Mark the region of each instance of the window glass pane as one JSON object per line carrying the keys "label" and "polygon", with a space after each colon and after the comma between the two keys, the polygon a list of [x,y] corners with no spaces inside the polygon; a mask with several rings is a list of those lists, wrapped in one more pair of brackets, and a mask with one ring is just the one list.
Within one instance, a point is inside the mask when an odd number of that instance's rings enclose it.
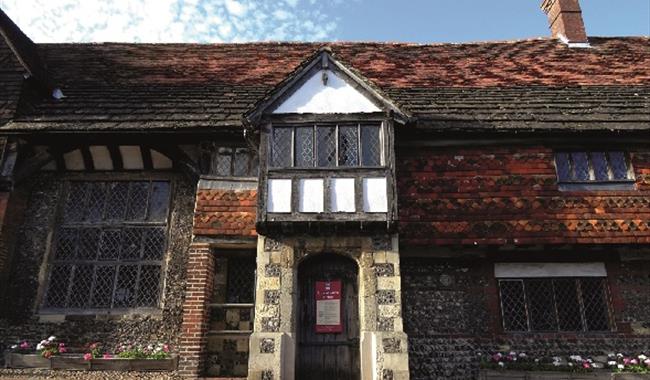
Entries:
{"label": "window glass pane", "polygon": [[164,222],[167,218],[170,193],[170,186],[169,182],[163,181],[158,181],[156,182],[152,182],[151,197],[149,204],[148,220],[153,221]]}
{"label": "window glass pane", "polygon": [[146,215],[149,192],[149,182],[131,182],[129,189],[129,193],[127,207],[126,219],[129,221],[139,221],[144,219]]}
{"label": "window glass pane", "polygon": [[554,304],[552,282],[545,280],[527,280],[525,283],[525,289],[530,319],[531,330],[542,331],[550,331],[557,330],[556,318]]}
{"label": "window glass pane", "polygon": [[112,221],[113,220],[124,220],[127,203],[129,187],[129,182],[115,182],[108,185],[108,198],[106,208],[106,220]]}
{"label": "window glass pane", "polygon": [[590,179],[589,172],[589,167],[588,160],[586,152],[572,152],[571,156],[573,164],[573,179],[579,181],[586,181]]}
{"label": "window glass pane", "polygon": [[96,277],[91,306],[98,308],[107,308],[111,306],[115,276],[116,271],[114,266],[98,266],[96,269]]}
{"label": "window glass pane", "polygon": [[335,127],[317,127],[317,143],[318,161],[317,163],[319,167],[331,167],[336,166],[336,138]]}
{"label": "window glass pane", "polygon": [[88,306],[93,278],[94,272],[92,265],[79,265],[74,269],[73,281],[67,306],[73,308],[83,308]]}
{"label": "window glass pane", "polygon": [[98,248],[100,237],[100,230],[97,228],[84,228],[79,230],[78,243],[77,258],[81,260],[95,260],[97,256],[98,252]]}
{"label": "window glass pane", "polygon": [[90,183],[88,187],[88,200],[85,220],[89,222],[97,222],[103,220],[103,215],[104,207],[106,200],[106,188],[104,183],[98,182]]}
{"label": "window glass pane", "polygon": [[376,126],[361,126],[361,142],[362,164],[364,166],[381,166],[381,154],[380,131],[380,127]]}
{"label": "window glass pane", "polygon": [[314,167],[314,149],[313,134],[314,129],[311,127],[296,127],[296,144],[295,148],[296,164],[295,162],[296,167]]}
{"label": "window glass pane", "polygon": [[54,265],[51,270],[46,300],[45,304],[49,307],[58,308],[65,307],[67,300],[67,293],[69,282],[72,277],[72,265]]}
{"label": "window glass pane", "polygon": [[569,160],[569,153],[560,152],[555,154],[555,158],[557,174],[560,181],[569,181],[573,179],[571,173],[571,168]]}
{"label": "window glass pane", "polygon": [[339,129],[339,166],[357,166],[359,162],[359,145],[358,126],[341,126]]}
{"label": "window glass pane", "polygon": [[604,152],[591,152],[590,155],[595,178],[598,181],[605,181],[609,180],[609,175],[607,161]]}
{"label": "window glass pane", "polygon": [[55,250],[55,258],[58,260],[63,260],[76,259],[77,237],[77,229],[67,228],[63,228],[58,231],[57,237],[57,244]]}
{"label": "window glass pane", "polygon": [[227,286],[226,303],[252,303],[254,299],[255,277],[255,259],[252,257],[233,257],[227,259]]}
{"label": "window glass pane", "polygon": [[586,325],[586,329],[589,331],[605,331],[609,329],[608,314],[606,302],[604,280],[599,278],[580,279],[581,292],[584,309],[584,313]]}
{"label": "window glass pane", "polygon": [[100,244],[100,251],[99,260],[113,260],[118,258],[121,246],[122,240],[122,234],[121,230],[104,230],[101,237]]}
{"label": "window glass pane", "polygon": [[526,315],[526,308],[524,294],[523,281],[518,280],[516,281],[499,281],[504,330],[509,331],[528,331],[528,323]]}
{"label": "window glass pane", "polygon": [[237,177],[245,177],[250,175],[250,158],[251,158],[249,150],[245,148],[236,148],[235,153],[233,169],[234,170],[233,175]]}
{"label": "window glass pane", "polygon": [[63,220],[68,223],[77,222],[81,221],[84,214],[87,197],[87,191],[86,183],[74,182],[70,184]]}
{"label": "window glass pane", "polygon": [[118,273],[114,296],[114,307],[118,308],[131,307],[135,305],[135,288],[138,272],[138,267],[135,265],[130,265],[126,266],[120,266]]}
{"label": "window glass pane", "polygon": [[233,154],[231,148],[223,147],[219,147],[213,157],[212,171],[215,175],[222,176],[228,176],[232,175],[232,158]]}
{"label": "window glass pane", "polygon": [[620,180],[629,179],[628,169],[624,152],[609,152],[609,161],[612,173],[613,179],[616,180]]}
{"label": "window glass pane", "polygon": [[160,282],[160,266],[156,265],[145,265],[141,267],[138,289],[138,293],[137,306],[146,306],[150,307],[154,306],[158,303]]}
{"label": "window glass pane", "polygon": [[127,228],[123,230],[123,246],[122,246],[120,258],[124,260],[135,260],[139,259],[141,255],[142,245],[142,228]]}
{"label": "window glass pane", "polygon": [[578,301],[576,280],[572,279],[558,279],[553,281],[558,312],[559,328],[562,331],[582,331],[582,325],[579,301]]}
{"label": "window glass pane", "polygon": [[143,260],[161,260],[163,256],[164,252],[165,244],[165,228],[149,228],[144,231],[144,237]]}
{"label": "window glass pane", "polygon": [[292,128],[286,128],[275,127],[273,129],[271,141],[271,167],[291,167],[292,132]]}

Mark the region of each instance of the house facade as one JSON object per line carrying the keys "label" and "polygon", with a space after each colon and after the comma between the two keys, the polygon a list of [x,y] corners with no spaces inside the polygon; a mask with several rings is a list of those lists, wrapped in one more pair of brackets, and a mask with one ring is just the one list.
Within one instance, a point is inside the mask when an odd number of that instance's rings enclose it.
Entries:
{"label": "house facade", "polygon": [[518,41],[426,45],[382,43],[100,44],[35,44],[0,11],[0,284],[0,350],[23,339],[38,340],[53,334],[79,346],[97,340],[112,348],[125,343],[169,342],[180,357],[178,375],[189,377],[247,377],[251,379],[464,379],[478,377],[479,353],[512,350],[541,355],[602,355],[611,352],[650,353],[650,40],[646,37],[587,37],[577,0],[544,0],[541,9],[548,14],[552,37]]}

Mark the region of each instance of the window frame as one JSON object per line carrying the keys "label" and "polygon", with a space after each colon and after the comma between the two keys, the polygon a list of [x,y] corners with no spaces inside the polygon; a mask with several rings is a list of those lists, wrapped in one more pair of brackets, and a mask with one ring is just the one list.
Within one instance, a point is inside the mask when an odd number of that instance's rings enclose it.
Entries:
{"label": "window frame", "polygon": [[[633,189],[636,182],[635,172],[631,161],[631,157],[629,152],[623,149],[583,149],[575,148],[573,149],[555,149],[553,152],[553,165],[555,169],[556,181],[561,190],[597,190],[601,189],[610,190],[629,190]],[[614,179],[600,180],[596,179],[595,171],[591,155],[594,153],[604,153],[610,178],[612,177],[612,168],[608,155],[613,152],[619,152],[623,154],[627,171],[627,179]],[[573,168],[571,155],[576,153],[584,153],[587,157],[589,180],[569,179],[565,179],[561,178],[558,162],[558,155],[563,154],[569,155],[567,164],[573,172]]]}
{"label": "window frame", "polygon": [[[559,276],[557,277],[506,277],[496,278],[497,292],[500,312],[499,316],[501,321],[500,327],[503,332],[509,334],[608,334],[616,331],[616,323],[614,318],[611,291],[609,285],[608,277],[596,276],[573,276],[569,277],[565,276]],[[553,287],[553,301],[555,321],[557,329],[553,330],[533,330],[531,324],[532,319],[529,309],[528,294],[526,290],[525,282],[534,280],[540,280],[552,282],[560,280],[570,280],[576,282],[576,294],[579,309],[581,330],[561,330],[560,325],[558,303],[556,298],[555,287]],[[589,330],[587,326],[583,296],[582,281],[587,279],[598,279],[602,282],[603,296],[607,326],[607,330]],[[504,282],[519,282],[522,284],[523,294],[524,312],[526,316],[526,322],[527,330],[510,330],[506,329],[506,319],[501,284]]]}
{"label": "window frame", "polygon": [[[388,161],[386,149],[386,126],[384,121],[370,120],[363,121],[353,120],[355,121],[329,122],[320,122],[298,123],[293,122],[279,123],[271,123],[269,130],[266,153],[266,166],[268,171],[289,170],[328,171],[357,170],[363,170],[384,169],[388,167]],[[357,128],[357,165],[351,165],[341,166],[339,162],[340,158],[340,127],[351,127],[353,126]],[[290,145],[291,154],[289,166],[275,166],[273,160],[273,138],[275,130],[282,128],[291,129],[291,141]],[[318,128],[328,128],[335,127],[335,161],[335,165],[329,166],[318,166],[319,157],[318,144]],[[312,131],[313,166],[296,166],[296,129],[312,127]],[[374,127],[379,129],[378,135],[379,139],[377,143],[379,147],[379,165],[363,165],[363,150],[362,133],[363,127]]]}
{"label": "window frame", "polygon": [[[140,314],[161,314],[165,295],[165,280],[167,269],[167,260],[171,243],[170,236],[176,185],[173,176],[167,175],[157,175],[109,174],[103,173],[96,175],[69,175],[62,179],[55,214],[55,221],[50,230],[52,237],[48,245],[47,258],[45,262],[45,279],[39,288],[39,293],[37,299],[37,315],[107,315]],[[161,267],[158,282],[158,296],[154,306],[112,307],[99,308],[90,306],[81,308],[77,307],[50,307],[46,305],[51,277],[54,267],[61,262],[74,266],[73,273],[79,265],[91,265],[95,267],[103,265],[116,268],[114,276],[113,293],[111,297],[111,306],[115,302],[114,297],[117,279],[119,272],[117,268],[124,265],[138,266],[138,279],[142,266],[155,265]],[[63,220],[68,196],[73,183],[95,183],[98,182],[112,183],[125,182],[146,182],[150,184],[149,193],[150,195],[152,182],[167,182],[169,186],[169,192],[167,210],[163,221],[152,221],[131,222],[127,221],[92,223],[77,222],[70,224],[65,224]],[[126,227],[144,228],[158,226],[164,230],[164,242],[160,260],[146,260],[142,257],[136,260],[122,260],[118,258],[109,260],[81,260],[77,259],[60,261],[55,258],[59,235],[66,227],[79,230],[85,228],[94,228],[103,229],[107,227],[119,229]],[[96,268],[93,272],[93,283],[90,291],[92,292],[96,281]],[[136,294],[139,286],[137,282],[135,289]],[[74,286],[71,281],[67,288]],[[100,246],[98,241],[97,250]]]}
{"label": "window frame", "polygon": [[[249,146],[238,144],[235,141],[230,143],[226,142],[222,143],[216,142],[201,143],[201,163],[202,171],[207,178],[231,179],[233,178],[242,180],[257,179],[259,175],[260,165],[259,154],[257,150]],[[230,174],[226,175],[218,174],[216,170],[213,170],[213,164],[215,161],[215,157],[219,155],[219,149],[224,148],[231,149],[230,158],[231,158],[230,167]],[[249,159],[248,164],[248,174],[243,176],[235,175],[235,163],[238,149],[243,149],[247,150]]]}

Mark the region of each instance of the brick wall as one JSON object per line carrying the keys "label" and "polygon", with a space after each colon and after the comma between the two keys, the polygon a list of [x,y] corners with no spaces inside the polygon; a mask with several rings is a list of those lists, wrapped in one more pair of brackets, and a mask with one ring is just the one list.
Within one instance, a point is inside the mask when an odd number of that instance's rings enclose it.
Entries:
{"label": "brick wall", "polygon": [[539,146],[527,147],[509,147],[449,148],[411,148],[399,152],[397,173],[399,198],[400,240],[406,245],[455,244],[487,244],[620,243],[650,243],[650,152],[641,150],[631,151],[632,164],[635,170],[638,190],[629,191],[597,191],[591,192],[559,191],[556,181],[553,152],[551,148]]}
{"label": "brick wall", "polygon": [[524,351],[533,355],[605,355],[610,352],[640,353],[650,351],[650,298],[647,294],[650,278],[650,262],[621,262],[612,257],[607,263],[614,315],[617,331],[609,333],[548,333],[540,334],[524,333],[510,334],[502,332],[497,288],[493,275],[493,260],[483,259],[459,260],[403,257],[401,261],[402,275],[403,307],[405,330],[409,337],[409,355],[411,379],[464,379],[477,377],[479,367],[478,354],[506,350]]}
{"label": "brick wall", "polygon": [[204,189],[199,189],[197,193],[196,205],[194,217],[194,235],[256,236],[255,226],[256,214],[257,190]]}

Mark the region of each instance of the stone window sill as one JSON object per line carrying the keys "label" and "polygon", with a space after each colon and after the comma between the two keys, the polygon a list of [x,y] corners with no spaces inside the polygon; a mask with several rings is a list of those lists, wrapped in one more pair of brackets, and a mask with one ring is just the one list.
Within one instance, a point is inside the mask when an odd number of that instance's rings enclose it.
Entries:
{"label": "stone window sill", "polygon": [[97,310],[81,310],[59,311],[48,311],[44,310],[37,314],[40,323],[60,323],[72,321],[91,320],[103,321],[114,320],[121,320],[134,318],[142,316],[146,316],[150,318],[162,320],[162,310],[157,308],[136,308],[138,309],[118,310],[105,311]]}

